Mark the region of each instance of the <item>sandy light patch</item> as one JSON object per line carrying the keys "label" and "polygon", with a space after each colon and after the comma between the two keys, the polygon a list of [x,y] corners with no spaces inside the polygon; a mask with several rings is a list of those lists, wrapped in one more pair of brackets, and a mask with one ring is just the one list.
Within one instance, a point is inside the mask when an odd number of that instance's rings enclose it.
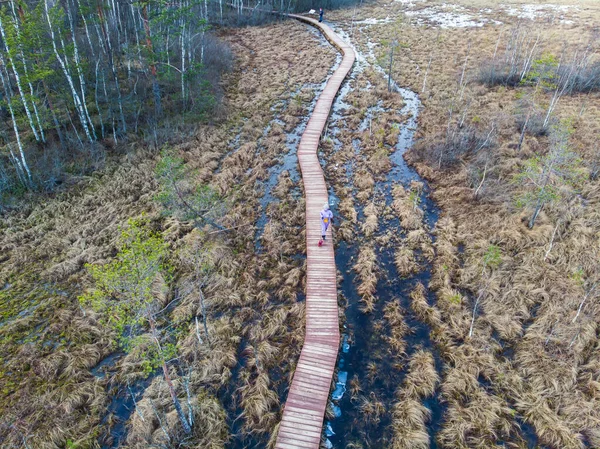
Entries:
{"label": "sandy light patch", "polygon": [[428,0],[394,0],[395,3],[399,3],[403,5],[407,5],[407,6],[411,7],[415,6],[416,3],[424,3]]}
{"label": "sandy light patch", "polygon": [[363,20],[354,22],[355,25],[375,25],[391,23],[396,19],[389,17],[389,16],[383,19],[372,18],[368,18]]}
{"label": "sandy light patch", "polygon": [[414,19],[418,25],[428,24],[442,28],[458,28],[481,27],[487,24],[502,24],[500,22],[483,17],[477,14],[473,14],[467,9],[461,6],[443,3],[441,6],[433,6],[418,10],[405,11],[405,15]]}
{"label": "sandy light patch", "polygon": [[573,23],[573,21],[565,18],[565,14],[580,10],[577,6],[571,5],[541,4],[525,4],[520,6],[500,5],[508,15],[515,16],[522,19],[537,20],[535,19],[554,17],[559,19],[563,23]]}

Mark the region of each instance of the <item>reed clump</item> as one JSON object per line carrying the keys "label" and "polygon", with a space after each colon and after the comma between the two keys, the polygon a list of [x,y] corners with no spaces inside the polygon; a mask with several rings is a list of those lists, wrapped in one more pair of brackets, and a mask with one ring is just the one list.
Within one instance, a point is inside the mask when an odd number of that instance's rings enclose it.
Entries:
{"label": "reed clump", "polygon": [[422,400],[433,395],[440,380],[432,353],[424,350],[417,350],[411,357],[408,364],[408,371],[402,385],[397,388],[396,395],[397,402],[393,405],[392,416],[392,447],[398,449],[415,447],[420,448],[427,448],[430,444],[430,440],[426,425],[430,418],[431,411],[422,404]]}
{"label": "reed clump", "polygon": [[377,273],[377,268],[376,264],[377,258],[375,251],[373,247],[363,247],[360,251],[356,262],[353,267],[359,281],[358,292],[361,295],[362,309],[366,314],[374,310],[376,301],[376,289],[378,280]]}

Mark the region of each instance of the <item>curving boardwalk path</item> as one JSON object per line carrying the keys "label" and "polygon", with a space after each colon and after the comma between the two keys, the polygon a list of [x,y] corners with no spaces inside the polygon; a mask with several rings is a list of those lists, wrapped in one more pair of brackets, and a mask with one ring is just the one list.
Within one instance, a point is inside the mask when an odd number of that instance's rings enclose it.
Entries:
{"label": "curving boardwalk path", "polygon": [[340,342],[338,316],[336,268],[330,227],[326,244],[320,248],[317,243],[320,239],[320,212],[324,203],[328,200],[327,188],[317,153],[319,141],[335,97],[343,81],[352,68],[356,53],[330,27],[311,18],[290,14],[289,16],[308,23],[320,29],[324,36],[343,53],[343,60],[326,85],[318,100],[301,139],[297,152],[303,180],[306,199],[307,288],[306,301],[306,330],[304,343],[285,405],[275,447],[281,449],[317,449],[320,445],[323,422]]}

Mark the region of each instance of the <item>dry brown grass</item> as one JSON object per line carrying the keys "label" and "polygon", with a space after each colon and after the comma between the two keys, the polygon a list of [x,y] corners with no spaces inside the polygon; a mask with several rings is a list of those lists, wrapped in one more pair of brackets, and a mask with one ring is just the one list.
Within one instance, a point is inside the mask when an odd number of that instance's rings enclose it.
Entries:
{"label": "dry brown grass", "polygon": [[377,424],[380,420],[382,416],[386,411],[385,404],[376,396],[374,392],[371,392],[368,397],[366,396],[359,396],[357,400],[359,409],[366,422],[370,424]]}
{"label": "dry brown grass", "polygon": [[365,219],[361,226],[362,231],[367,238],[372,236],[377,230],[378,226],[378,216],[377,209],[374,203],[371,203],[364,208]]}
{"label": "dry brown grass", "polygon": [[404,338],[406,335],[410,333],[410,329],[404,320],[404,313],[398,301],[389,301],[384,307],[384,317],[390,331],[390,335],[387,337],[390,348],[394,357],[401,358],[405,356],[405,353],[407,344]]}
{"label": "dry brown grass", "polygon": [[[108,262],[114,255],[119,226],[129,218],[145,213],[152,228],[162,233],[171,246],[177,275],[164,301],[177,299],[169,313],[172,328],[177,330],[180,369],[171,373],[185,410],[187,406],[181,376],[184,365],[191,368],[190,387],[196,423],[193,438],[185,443],[188,447],[218,448],[229,439],[228,417],[219,398],[232,381],[232,367],[242,362],[233,403],[241,405],[244,434],[270,434],[279,418],[280,409],[278,392],[290,380],[303,338],[304,305],[296,302],[296,293],[304,287],[305,267],[289,256],[303,252],[304,204],[295,198],[289,173],[282,173],[274,193],[279,203],[268,208],[270,224],[265,232],[263,253],[255,255],[252,226],[235,233],[211,233],[212,229],[194,230],[190,224],[160,216],[152,199],[157,190],[153,175],[154,155],[142,148],[110,163],[106,171],[93,178],[87,178],[53,198],[26,207],[2,220],[0,285],[11,284],[0,292],[3,306],[5,298],[20,297],[13,310],[1,311],[8,317],[33,308],[1,329],[3,367],[0,371],[0,414],[3,422],[22,422],[21,433],[0,428],[0,441],[20,444],[22,434],[29,435],[29,445],[38,448],[65,447],[67,438],[83,447],[95,447],[97,438],[115,421],[100,423],[108,404],[107,385],[133,382],[143,376],[141,354],[131,354],[120,360],[106,380],[96,380],[88,371],[114,349],[113,336],[107,334],[94,313],[81,311],[75,298],[88,283],[83,264]],[[226,103],[231,114],[225,123],[200,128],[194,137],[175,146],[186,162],[193,182],[208,183],[227,198],[227,214],[221,219],[225,226],[252,224],[258,217],[259,183],[285,150],[284,129],[292,129],[305,114],[313,92],[300,88],[308,83],[321,83],[333,63],[335,51],[321,45],[297,22],[287,22],[266,27],[229,30],[226,37],[238,57],[237,68],[226,80]],[[152,401],[164,425],[168,427],[175,445],[182,436],[162,376],[155,377],[138,405],[145,419],[132,412],[126,447],[141,448],[167,443],[152,409]],[[202,318],[193,253],[204,254],[212,273],[203,282],[210,346],[201,328],[199,341],[194,317]],[[283,112],[284,126],[275,124],[266,136],[261,132],[274,113],[269,108],[278,100],[292,106]],[[243,337],[245,348],[242,361],[237,359]],[[298,100],[290,100],[290,91],[299,90]],[[239,132],[239,145],[233,152],[231,146]]]}
{"label": "dry brown grass", "polygon": [[413,250],[401,244],[397,249],[395,255],[395,263],[398,274],[402,277],[407,277],[410,275],[419,271],[419,266],[416,262],[414,252]]}
{"label": "dry brown grass", "polygon": [[[490,0],[460,0],[454,4],[465,7],[465,14],[478,15],[478,8],[491,8],[486,17],[502,21],[503,25],[468,28],[440,28],[433,25],[419,26],[402,15],[402,10],[440,7],[442,2],[430,1],[410,7],[401,3],[378,2],[368,7],[331,12],[330,18],[350,29],[352,16],[357,20],[391,17],[391,23],[353,27],[353,39],[363,54],[368,52],[367,42],[374,44],[375,57],[383,64],[389,60],[389,42],[396,38],[404,45],[395,53],[394,78],[419,93],[423,104],[418,125],[419,152],[411,152],[406,156],[433,188],[432,196],[443,211],[436,228],[435,255],[421,223],[419,211],[409,199],[411,191],[395,186],[393,210],[408,233],[396,257],[400,275],[413,269],[411,253],[421,250],[434,260],[430,285],[418,285],[411,295],[411,308],[417,317],[432,326],[432,335],[447,366],[442,386],[449,407],[438,439],[441,447],[489,447],[500,439],[515,447],[527,447],[518,419],[533,426],[541,444],[552,448],[597,446],[599,413],[597,379],[589,370],[597,365],[599,307],[597,301],[590,301],[575,320],[579,304],[597,275],[600,224],[600,185],[598,179],[588,179],[568,205],[545,207],[533,231],[526,228],[527,211],[516,210],[513,199],[517,188],[509,182],[528,157],[546,152],[547,137],[528,136],[520,153],[515,150],[520,135],[516,122],[522,88],[488,88],[476,82],[480,66],[493,55],[499,36],[508,36],[518,19],[503,12],[503,7]],[[455,102],[453,126],[464,116],[464,124],[485,133],[493,123],[498,133],[486,179],[477,199],[473,197],[486,161],[484,154],[458,161],[456,165],[442,171],[426,152],[446,134],[449,107],[457,91],[469,43],[472,43],[465,77],[467,81],[462,101]],[[529,29],[529,36],[540,34],[539,47],[558,56],[566,48],[568,53],[590,41],[600,17],[600,5],[591,1],[561,0],[547,3],[578,6],[564,15],[575,24],[561,23],[550,17],[520,23]],[[594,159],[600,120],[600,97],[596,93],[562,98],[555,113],[558,118],[571,118],[575,129],[570,144],[589,166]],[[474,298],[480,288],[481,258],[490,243],[501,247],[503,261],[479,307],[473,338],[467,340]],[[425,447],[428,442],[406,426],[395,428],[395,447],[410,447],[410,440]],[[363,138],[365,155],[371,159],[377,150],[367,130]],[[365,108],[373,104],[368,95],[354,95],[356,108]],[[377,163],[357,176],[361,191],[370,187],[361,183],[369,172],[376,176]],[[436,292],[436,302],[428,305],[424,292],[427,287]],[[397,352],[405,349],[395,338],[389,342]],[[361,201],[371,200],[373,193],[361,193]],[[518,0],[511,7],[536,3]],[[425,72],[431,57],[426,86],[423,92]],[[480,383],[480,375],[490,382],[484,389]],[[539,100],[543,107],[549,100],[549,94]],[[504,52],[505,39],[500,39],[499,51]],[[399,407],[399,417],[410,413]],[[419,403],[408,408],[417,413]],[[591,44],[598,51],[598,40]]]}
{"label": "dry brown grass", "polygon": [[377,257],[373,247],[367,246],[361,249],[357,260],[352,269],[356,272],[359,283],[358,292],[361,297],[361,301],[363,304],[362,309],[365,313],[369,313],[373,311],[375,307],[376,299],[375,293],[378,279],[376,263]]}
{"label": "dry brown grass", "polygon": [[429,448],[430,440],[426,425],[430,418],[430,410],[423,405],[421,401],[425,398],[431,396],[434,392],[440,379],[436,369],[432,353],[422,350],[418,350],[411,356],[408,366],[408,372],[403,383],[396,392],[397,401],[394,405],[392,414],[393,420],[392,426],[393,434],[392,447],[396,449],[413,448]]}
{"label": "dry brown grass", "polygon": [[[393,190],[393,194],[394,200],[392,204],[392,207],[399,218],[403,229],[408,230],[416,230],[423,227],[423,211],[418,205],[418,201],[417,190],[406,191],[401,185],[396,185]],[[411,192],[416,192],[412,196]]]}

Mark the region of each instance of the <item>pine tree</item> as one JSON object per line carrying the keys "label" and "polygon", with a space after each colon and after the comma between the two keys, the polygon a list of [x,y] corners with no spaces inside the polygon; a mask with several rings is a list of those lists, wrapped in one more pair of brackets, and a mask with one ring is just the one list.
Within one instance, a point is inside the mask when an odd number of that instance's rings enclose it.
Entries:
{"label": "pine tree", "polygon": [[157,323],[160,307],[157,290],[171,277],[172,269],[168,262],[168,247],[160,235],[152,233],[139,220],[130,220],[127,228],[122,230],[119,252],[113,261],[105,265],[86,265],[94,281],[94,289],[79,298],[83,305],[90,306],[104,317],[104,324],[115,331],[118,336],[120,346],[127,351],[132,351],[146,343],[145,339],[139,335],[145,330],[149,329],[153,345],[146,353],[148,368],[161,367],[168,386],[173,404],[185,433],[191,433],[191,425],[182,408],[169,372],[168,361],[175,356],[175,345],[163,342]]}

